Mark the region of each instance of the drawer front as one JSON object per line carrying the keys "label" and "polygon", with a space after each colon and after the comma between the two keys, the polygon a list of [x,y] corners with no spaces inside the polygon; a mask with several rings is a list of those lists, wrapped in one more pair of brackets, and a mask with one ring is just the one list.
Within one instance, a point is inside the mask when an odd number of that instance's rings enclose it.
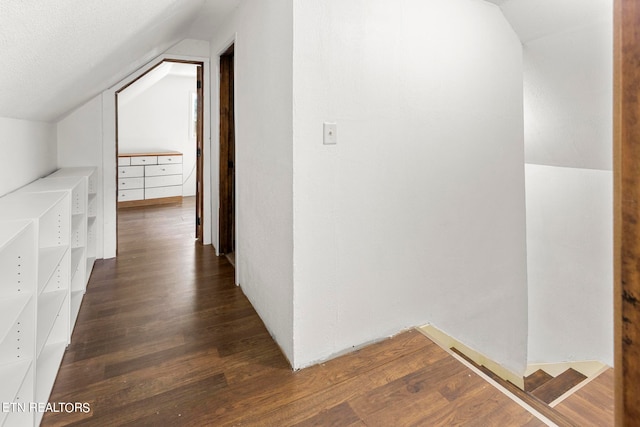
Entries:
{"label": "drawer front", "polygon": [[158,187],[171,186],[182,185],[182,175],[163,175],[161,176],[151,176],[145,178],[145,188],[153,188]]}
{"label": "drawer front", "polygon": [[138,156],[134,157],[131,157],[131,166],[148,165],[155,165],[158,163],[157,160],[157,156]]}
{"label": "drawer front", "polygon": [[143,177],[144,175],[144,166],[132,166],[126,167],[118,167],[118,174],[119,178],[139,177]]}
{"label": "drawer front", "polygon": [[145,176],[149,176],[172,175],[182,175],[182,164],[169,164],[165,165],[145,166]]}
{"label": "drawer front", "polygon": [[182,162],[182,156],[180,155],[173,155],[171,156],[158,156],[158,164],[181,164]]}
{"label": "drawer front", "polygon": [[171,186],[165,187],[149,188],[145,190],[145,199],[149,199],[167,197],[182,196],[182,185],[177,186]]}
{"label": "drawer front", "polygon": [[118,190],[118,202],[136,200],[140,200],[144,199],[144,190],[142,189],[134,189],[130,190]]}
{"label": "drawer front", "polygon": [[129,157],[118,157],[118,166],[130,166],[131,164],[131,158]]}
{"label": "drawer front", "polygon": [[118,189],[120,190],[135,189],[139,189],[144,188],[144,178],[140,177],[135,178],[120,178],[118,181]]}

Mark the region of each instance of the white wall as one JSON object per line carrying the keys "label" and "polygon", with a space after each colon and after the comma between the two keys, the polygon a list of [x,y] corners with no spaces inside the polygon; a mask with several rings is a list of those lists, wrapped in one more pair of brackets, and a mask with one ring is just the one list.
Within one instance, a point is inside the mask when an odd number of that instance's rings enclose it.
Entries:
{"label": "white wall", "polygon": [[605,9],[600,20],[594,23],[531,41],[523,46],[524,59],[525,143],[526,162],[530,163],[591,169],[612,170],[612,122],[613,52],[611,12]]}
{"label": "white wall", "polygon": [[533,364],[595,359],[613,365],[613,306],[612,203],[612,101],[613,97],[612,60],[612,2],[608,0],[591,0],[578,4],[586,18],[572,27],[526,41],[524,45],[524,101],[525,145],[527,168],[527,232],[529,300],[529,361]]}
{"label": "white wall", "polygon": [[191,95],[196,93],[196,78],[192,77],[169,74],[145,90],[126,102],[120,102],[125,94],[140,84],[140,80],[127,88],[119,95],[118,148],[120,153],[163,151],[177,151],[183,153],[183,196],[193,196],[196,192],[196,139],[191,133]]}
{"label": "white wall", "polygon": [[97,258],[103,258],[104,223],[103,208],[103,187],[102,183],[103,167],[103,153],[100,148],[102,143],[102,97],[98,96],[86,103],[58,122],[56,126],[57,132],[58,148],[57,155],[59,167],[86,167],[90,166],[97,167],[96,179],[98,191],[98,208],[97,223],[98,231],[96,240],[97,244]]}
{"label": "white wall", "polygon": [[21,187],[56,170],[56,141],[55,126],[49,123],[23,120],[0,117],[0,143],[2,147],[5,160],[0,172],[0,196],[4,195]]}
{"label": "white wall", "polygon": [[[429,322],[515,372],[523,372],[526,363],[527,311],[521,44],[497,6],[476,0],[329,1],[295,1],[294,6],[294,334],[295,367],[301,367],[408,327]],[[338,145],[322,145],[322,122],[337,121]]]}
{"label": "white wall", "polygon": [[[217,89],[219,82],[219,56],[235,40],[236,196],[236,277],[243,290],[289,360],[293,360],[293,286],[292,265],[293,259],[292,126],[292,0],[245,0],[211,41],[212,75],[211,86]],[[212,146],[219,147],[218,125],[219,121],[218,90],[212,91]],[[214,151],[212,182],[213,189],[218,187],[218,153]],[[217,224],[218,195],[214,195],[214,224]]]}
{"label": "white wall", "polygon": [[612,258],[613,254],[612,209],[612,172],[608,171],[558,167],[528,164],[526,168],[527,196],[527,240],[529,292],[529,362],[534,363],[589,360],[596,360],[612,365],[613,361],[611,349],[613,338],[612,320],[613,316],[613,302],[611,284],[613,280]]}

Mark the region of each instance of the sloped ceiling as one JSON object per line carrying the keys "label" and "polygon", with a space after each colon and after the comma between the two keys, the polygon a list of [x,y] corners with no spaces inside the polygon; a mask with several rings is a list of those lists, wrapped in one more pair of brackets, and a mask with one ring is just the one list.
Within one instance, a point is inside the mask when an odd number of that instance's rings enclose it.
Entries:
{"label": "sloped ceiling", "polygon": [[602,20],[610,20],[613,12],[612,0],[486,0],[499,6],[523,44],[536,39],[589,25]]}
{"label": "sloped ceiling", "polygon": [[193,64],[174,63],[168,62],[164,62],[151,70],[139,79],[118,94],[118,106],[124,106],[137,97],[164,79],[169,76],[189,77],[193,79],[193,83],[195,86],[197,73],[196,70],[197,66]]}
{"label": "sloped ceiling", "polygon": [[[213,26],[236,6],[239,0],[60,0],[50,1],[28,0],[0,0],[0,57],[2,70],[0,74],[0,117],[6,117],[53,122],[126,76],[176,43],[188,37],[208,39]],[[192,23],[197,20],[201,22],[192,30]]]}
{"label": "sloped ceiling", "polygon": [[[176,43],[186,38],[210,40],[219,24],[236,8],[240,0],[0,0],[0,117],[6,117],[53,122],[126,76]],[[609,7],[612,0],[486,0],[499,6],[523,43],[550,34],[576,27],[600,17]]]}

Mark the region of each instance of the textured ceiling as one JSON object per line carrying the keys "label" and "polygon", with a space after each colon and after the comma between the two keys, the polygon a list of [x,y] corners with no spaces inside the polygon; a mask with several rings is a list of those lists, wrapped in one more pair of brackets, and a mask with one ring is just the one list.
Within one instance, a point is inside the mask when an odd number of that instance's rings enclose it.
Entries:
{"label": "textured ceiling", "polygon": [[204,5],[198,13],[197,17],[191,26],[187,34],[189,38],[204,40],[211,40],[213,37],[217,28],[224,20],[239,4],[241,0],[206,0]]}
{"label": "textured ceiling", "polygon": [[46,121],[55,121],[71,110],[120,80],[174,44],[190,36],[208,39],[208,35],[213,29],[203,23],[192,31],[191,24],[202,16],[207,16],[211,23],[219,22],[217,15],[229,12],[239,0],[57,0],[53,1],[31,0],[0,0],[0,57],[2,64],[0,75],[0,117],[7,117]]}
{"label": "textured ceiling", "polygon": [[[0,73],[0,117],[7,117],[47,121],[55,121],[102,91],[120,80],[176,43],[186,38],[210,40],[217,27],[237,6],[240,0],[0,0],[0,58],[2,69]],[[611,0],[486,0],[499,6],[523,43],[551,34],[588,24],[594,20],[611,18]]]}

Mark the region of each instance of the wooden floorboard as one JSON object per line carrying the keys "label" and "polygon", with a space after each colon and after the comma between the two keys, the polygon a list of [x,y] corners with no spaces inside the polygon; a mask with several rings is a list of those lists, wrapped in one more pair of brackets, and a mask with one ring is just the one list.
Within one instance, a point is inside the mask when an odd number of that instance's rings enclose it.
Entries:
{"label": "wooden floorboard", "polygon": [[609,369],[554,407],[555,410],[561,413],[565,416],[575,421],[577,425],[586,427],[591,426],[614,426],[614,398],[613,394],[614,384],[614,373],[613,369]]}
{"label": "wooden floorboard", "polygon": [[531,394],[544,402],[548,404],[552,402],[577,385],[584,381],[587,377],[579,372],[571,368],[570,368],[565,371],[544,384],[536,388]]}
{"label": "wooden floorboard", "polygon": [[234,286],[234,270],[225,257],[216,257],[212,247],[194,242],[193,199],[185,198],[183,204],[119,210],[119,255],[117,259],[98,261],[88,287],[71,343],[65,356],[50,399],[54,402],[87,402],[92,405],[90,413],[46,413],[42,426],[82,425],[95,426],[224,426],[228,425],[259,426],[394,426],[417,425],[538,426],[544,424],[417,331],[409,331],[335,359],[297,372],[293,371],[239,287]]}

